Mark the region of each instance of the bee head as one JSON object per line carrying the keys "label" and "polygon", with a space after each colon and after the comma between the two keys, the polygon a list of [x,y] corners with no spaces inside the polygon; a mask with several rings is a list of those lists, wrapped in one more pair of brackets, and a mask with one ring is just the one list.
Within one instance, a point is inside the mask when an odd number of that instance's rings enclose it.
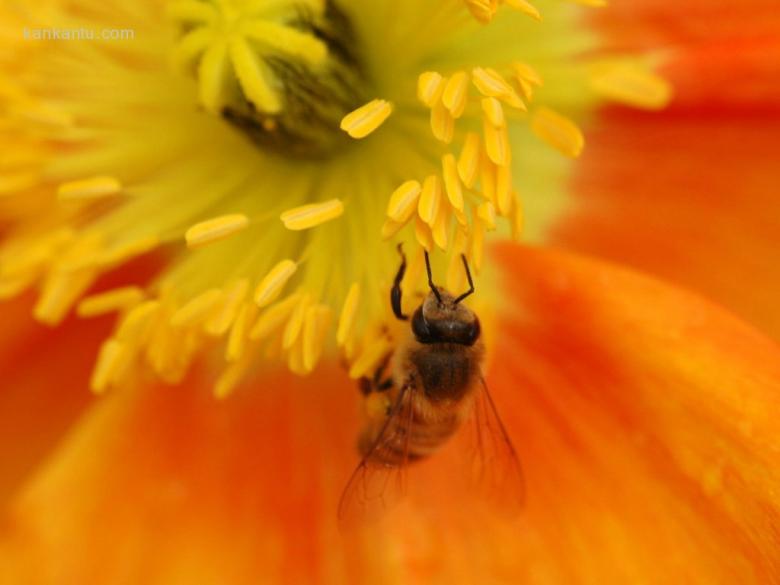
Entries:
{"label": "bee head", "polygon": [[436,288],[431,290],[422,304],[415,312],[412,319],[412,329],[417,341],[424,344],[439,343],[453,343],[470,346],[476,342],[480,334],[480,326],[479,319],[473,311],[464,305],[460,304],[461,299],[455,297],[445,290]]}

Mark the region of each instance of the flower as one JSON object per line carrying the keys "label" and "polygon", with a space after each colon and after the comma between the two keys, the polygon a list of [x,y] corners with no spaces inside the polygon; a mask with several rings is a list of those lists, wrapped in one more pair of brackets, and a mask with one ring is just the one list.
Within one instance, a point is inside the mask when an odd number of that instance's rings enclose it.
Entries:
{"label": "flower", "polygon": [[[514,582],[768,582],[777,573],[777,435],[770,415],[780,387],[776,344],[707,301],[627,270],[566,254],[504,243],[485,261],[485,232],[597,253],[688,285],[759,324],[777,315],[770,303],[752,303],[744,286],[719,287],[703,253],[675,233],[661,243],[689,254],[675,263],[656,240],[652,199],[645,204],[635,174],[612,190],[591,188],[641,160],[625,129],[641,123],[673,154],[658,121],[679,121],[687,100],[697,98],[683,83],[690,31],[661,43],[650,16],[676,9],[643,2],[592,17],[570,3],[458,0],[434,2],[180,1],[165,6],[142,0],[124,6],[81,0],[3,7],[17,26],[45,23],[53,30],[127,30],[133,38],[107,44],[69,40],[55,45],[5,38],[15,48],[3,86],[5,137],[19,147],[6,161],[8,236],[0,276],[4,297],[40,287],[33,312],[43,323],[120,313],[97,356],[89,384],[105,398],[92,403],[81,386],[56,388],[55,378],[82,380],[85,352],[72,347],[107,335],[102,318],[43,332],[16,316],[4,336],[10,384],[3,419],[31,411],[27,404],[45,400],[48,424],[7,421],[28,441],[11,440],[3,493],[14,494],[0,551],[14,582],[188,582],[452,580]],[[339,537],[334,505],[354,460],[356,394],[348,380],[370,373],[395,342],[386,294],[399,259],[387,239],[405,240],[411,263],[402,283],[409,305],[425,287],[421,248],[432,251],[435,272],[455,291],[462,285],[461,252],[480,275],[475,305],[489,341],[490,382],[526,469],[529,500],[521,518],[505,517],[470,497],[452,478],[459,456],[454,444],[413,471],[408,498],[381,522]],[[718,214],[701,202],[678,220],[681,229],[709,221],[719,252],[729,252]],[[680,96],[668,115],[602,109],[608,101],[651,110],[667,105],[671,88],[652,70],[665,62]],[[763,182],[739,217],[756,227],[770,203]],[[689,200],[663,181],[666,158],[656,153],[657,182],[669,191],[667,210]],[[38,379],[25,372],[46,347],[48,371]],[[755,249],[770,248],[773,236],[745,235]],[[636,14],[645,16],[638,34],[622,36]],[[596,128],[594,148],[586,149],[582,125]],[[48,463],[39,467],[42,454],[63,440]],[[212,385],[215,354],[223,371]],[[613,143],[633,156],[614,156]]]}

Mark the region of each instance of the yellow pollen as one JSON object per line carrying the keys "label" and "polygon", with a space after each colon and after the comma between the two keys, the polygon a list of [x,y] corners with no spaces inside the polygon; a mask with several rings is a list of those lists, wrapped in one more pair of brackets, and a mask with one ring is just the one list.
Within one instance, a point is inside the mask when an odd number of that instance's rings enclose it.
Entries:
{"label": "yellow pollen", "polygon": [[321,355],[324,341],[329,329],[332,318],[332,310],[328,307],[324,305],[318,305],[307,309],[303,327],[302,348],[302,358],[304,371],[308,373],[314,369]]}
{"label": "yellow pollen", "polygon": [[432,251],[434,242],[431,231],[428,225],[418,216],[415,221],[415,236],[419,244],[427,251]]}
{"label": "yellow pollen", "polygon": [[353,332],[360,298],[361,291],[360,284],[355,281],[351,286],[345,299],[338,323],[336,340],[339,346],[344,346]]}
{"label": "yellow pollen", "polygon": [[263,279],[258,286],[255,292],[254,299],[257,306],[261,308],[267,306],[278,298],[287,282],[295,273],[298,267],[296,263],[291,260],[287,259],[279,262]]}
{"label": "yellow pollen", "polygon": [[443,177],[445,188],[450,205],[456,210],[462,212],[464,208],[463,192],[454,155],[448,153],[442,157],[442,165]]}
{"label": "yellow pollen", "polygon": [[441,204],[441,182],[437,176],[432,175],[425,179],[422,189],[422,193],[419,200],[418,211],[420,219],[432,227],[438,215]]}
{"label": "yellow pollen", "polygon": [[591,75],[590,84],[593,91],[605,98],[637,108],[653,110],[665,107],[670,102],[672,91],[670,85],[667,81],[638,64],[628,63],[618,63],[614,64],[606,64],[596,67]]}
{"label": "yellow pollen", "polygon": [[487,230],[492,231],[496,229],[496,212],[493,203],[488,201],[481,204],[478,207],[477,215],[482,221]]}
{"label": "yellow pollen", "polygon": [[424,72],[418,76],[418,87],[417,96],[420,101],[428,107],[431,108],[438,102],[442,95],[445,85],[445,80],[442,75],[437,72]]}
{"label": "yellow pollen", "polygon": [[422,189],[420,182],[411,180],[404,183],[394,191],[390,198],[387,209],[387,216],[393,221],[404,225],[414,214]]}
{"label": "yellow pollen", "polygon": [[445,206],[441,206],[436,218],[435,222],[431,229],[431,233],[435,244],[442,250],[446,251],[448,242],[449,214],[448,210],[449,208]]}
{"label": "yellow pollen", "polygon": [[50,325],[57,325],[64,319],[70,309],[94,282],[97,276],[96,272],[87,269],[73,271],[65,270],[57,270],[49,276],[44,284],[43,290],[34,309],[34,317],[41,322]]}
{"label": "yellow pollen", "polygon": [[460,71],[452,75],[447,82],[442,95],[441,100],[444,105],[449,111],[453,118],[460,118],[464,112],[467,104],[467,92],[469,79],[467,73]]}
{"label": "yellow pollen", "polygon": [[538,9],[531,4],[525,0],[505,0],[506,5],[513,9],[525,14],[538,21],[541,21],[541,15]]}
{"label": "yellow pollen", "polygon": [[93,392],[97,394],[103,393],[115,378],[116,372],[123,359],[123,356],[126,350],[125,345],[115,339],[110,339],[102,344],[98,356],[90,381],[90,387]]}
{"label": "yellow pollen", "polygon": [[383,240],[387,240],[391,238],[397,234],[405,225],[405,223],[399,222],[389,219],[387,219],[383,224],[381,231],[381,236]]}
{"label": "yellow pollen", "polygon": [[306,312],[312,302],[310,295],[303,295],[296,305],[285,328],[283,335],[283,340],[282,345],[284,349],[290,349],[298,338],[301,332]]}
{"label": "yellow pollen", "polygon": [[58,189],[58,197],[62,200],[71,200],[96,199],[113,195],[121,192],[123,186],[115,177],[102,176],[82,180],[69,182],[60,185]]}
{"label": "yellow pollen", "polygon": [[512,87],[506,79],[493,69],[478,67],[472,70],[472,80],[475,86],[484,96],[498,98],[514,108],[522,110],[526,109],[525,105]]}
{"label": "yellow pollen", "polygon": [[254,313],[257,309],[256,305],[251,303],[243,302],[237,312],[237,314],[231,326],[226,347],[225,358],[228,362],[236,362],[242,357],[246,346],[247,336],[247,331],[249,327],[249,322],[252,318]]}
{"label": "yellow pollen", "polygon": [[449,144],[452,140],[454,136],[454,127],[455,119],[444,104],[439,102],[432,108],[431,113],[430,124],[434,137],[445,144]]}
{"label": "yellow pollen", "polygon": [[372,372],[386,356],[391,351],[391,343],[384,337],[379,337],[373,339],[363,350],[359,356],[352,364],[349,371],[349,377],[352,379],[358,379]]}
{"label": "yellow pollen", "polygon": [[222,240],[248,227],[249,223],[248,217],[242,214],[228,214],[195,224],[188,229],[185,234],[185,239],[188,247],[191,249],[197,248],[211,243]]}
{"label": "yellow pollen", "polygon": [[301,294],[293,294],[283,300],[276,303],[267,308],[259,317],[252,328],[249,336],[251,340],[260,340],[265,338],[285,324],[301,299]]}
{"label": "yellow pollen", "polygon": [[458,163],[458,172],[461,179],[467,188],[472,189],[478,176],[479,168],[481,144],[479,135],[473,132],[469,132],[466,137],[461,152]]}
{"label": "yellow pollen", "polygon": [[512,173],[511,166],[501,166],[497,168],[496,177],[496,192],[495,196],[497,209],[501,216],[506,217],[510,215],[512,203]]}
{"label": "yellow pollen", "polygon": [[576,159],[581,153],[584,146],[584,136],[576,124],[562,115],[546,107],[535,110],[531,123],[531,128],[535,134],[548,144],[563,154]]}
{"label": "yellow pollen", "polygon": [[189,301],[176,311],[171,318],[170,323],[172,327],[181,327],[193,325],[206,319],[223,296],[221,289],[211,289],[202,293]]}
{"label": "yellow pollen", "polygon": [[306,230],[320,225],[341,216],[344,211],[344,207],[343,202],[338,199],[333,199],[322,203],[306,205],[289,210],[281,214],[280,218],[287,229],[294,231]]}
{"label": "yellow pollen", "polygon": [[481,105],[487,121],[496,128],[503,128],[506,124],[503,108],[498,100],[492,97],[488,97],[481,100]]}
{"label": "yellow pollen", "polygon": [[506,128],[497,128],[486,119],[483,125],[483,132],[486,151],[491,160],[497,165],[501,166],[508,165],[511,161],[508,133]]}
{"label": "yellow pollen", "polygon": [[239,279],[231,284],[225,289],[219,302],[205,324],[204,328],[205,332],[215,337],[219,337],[227,333],[234,320],[241,305],[246,298],[249,290],[249,281],[246,279]]}
{"label": "yellow pollen", "polygon": [[348,133],[352,138],[361,139],[369,135],[381,126],[392,113],[393,107],[391,103],[385,100],[379,99],[375,99],[345,116],[341,122],[341,129]]}
{"label": "yellow pollen", "polygon": [[252,361],[246,357],[243,359],[230,364],[219,377],[214,386],[213,393],[214,397],[220,400],[223,400],[231,395],[233,391],[245,376]]}
{"label": "yellow pollen", "polygon": [[129,286],[108,291],[85,298],[80,302],[77,308],[77,314],[81,317],[93,317],[124,310],[131,308],[141,302],[145,296],[144,292],[140,288],[133,286]]}
{"label": "yellow pollen", "polygon": [[145,338],[149,331],[158,312],[161,308],[161,302],[154,300],[150,300],[138,305],[130,311],[120,323],[115,336],[118,340],[128,342],[136,342]]}

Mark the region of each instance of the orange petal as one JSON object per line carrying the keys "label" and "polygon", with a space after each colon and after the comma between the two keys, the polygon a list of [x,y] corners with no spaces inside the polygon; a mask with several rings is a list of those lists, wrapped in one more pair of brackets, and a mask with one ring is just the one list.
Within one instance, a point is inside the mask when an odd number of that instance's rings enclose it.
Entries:
{"label": "orange petal", "polygon": [[576,200],[571,213],[554,231],[554,242],[635,267],[699,291],[731,309],[758,327],[780,339],[780,312],[777,301],[780,295],[780,225],[776,220],[778,209],[776,190],[780,177],[775,152],[776,136],[780,135],[780,116],[744,114],[739,116],[692,115],[677,111],[658,115],[623,112],[606,113],[589,137],[590,145],[577,172],[572,190]]}
{"label": "orange petal", "polygon": [[780,484],[778,432],[774,420],[780,394],[780,349],[735,319],[696,298],[638,276],[584,260],[507,246],[499,250],[499,259],[507,268],[506,299],[489,383],[525,465],[528,484],[527,507],[518,519],[492,514],[457,483],[452,466],[464,457],[453,445],[410,471],[408,499],[381,521],[340,537],[335,522],[339,494],[356,462],[358,392],[342,370],[329,366],[318,371],[316,382],[278,373],[253,381],[225,401],[214,401],[207,381],[196,375],[179,387],[126,390],[100,400],[52,460],[15,502],[1,550],[12,551],[18,573],[30,578],[57,575],[59,582],[97,583],[242,582],[460,582],[627,583],[769,583],[778,562],[776,493]]}

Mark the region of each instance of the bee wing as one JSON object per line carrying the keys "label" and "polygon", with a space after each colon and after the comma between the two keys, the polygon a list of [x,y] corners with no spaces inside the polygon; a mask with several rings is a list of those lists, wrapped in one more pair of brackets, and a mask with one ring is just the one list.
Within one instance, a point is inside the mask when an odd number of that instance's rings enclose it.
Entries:
{"label": "bee wing", "polygon": [[468,439],[471,445],[471,481],[475,484],[477,491],[486,501],[499,507],[504,511],[512,511],[519,512],[525,501],[525,481],[521,463],[511,439],[501,419],[484,378],[480,377],[481,387],[476,393],[472,415],[468,423]]}
{"label": "bee wing", "polygon": [[[402,497],[406,490],[406,469],[408,461],[410,429],[413,421],[413,403],[415,388],[411,383],[402,387],[378,433],[350,478],[341,496],[338,513],[340,523],[343,525],[355,520],[377,518],[392,507]],[[401,460],[399,464],[384,463],[378,456],[382,451],[401,453]]]}

